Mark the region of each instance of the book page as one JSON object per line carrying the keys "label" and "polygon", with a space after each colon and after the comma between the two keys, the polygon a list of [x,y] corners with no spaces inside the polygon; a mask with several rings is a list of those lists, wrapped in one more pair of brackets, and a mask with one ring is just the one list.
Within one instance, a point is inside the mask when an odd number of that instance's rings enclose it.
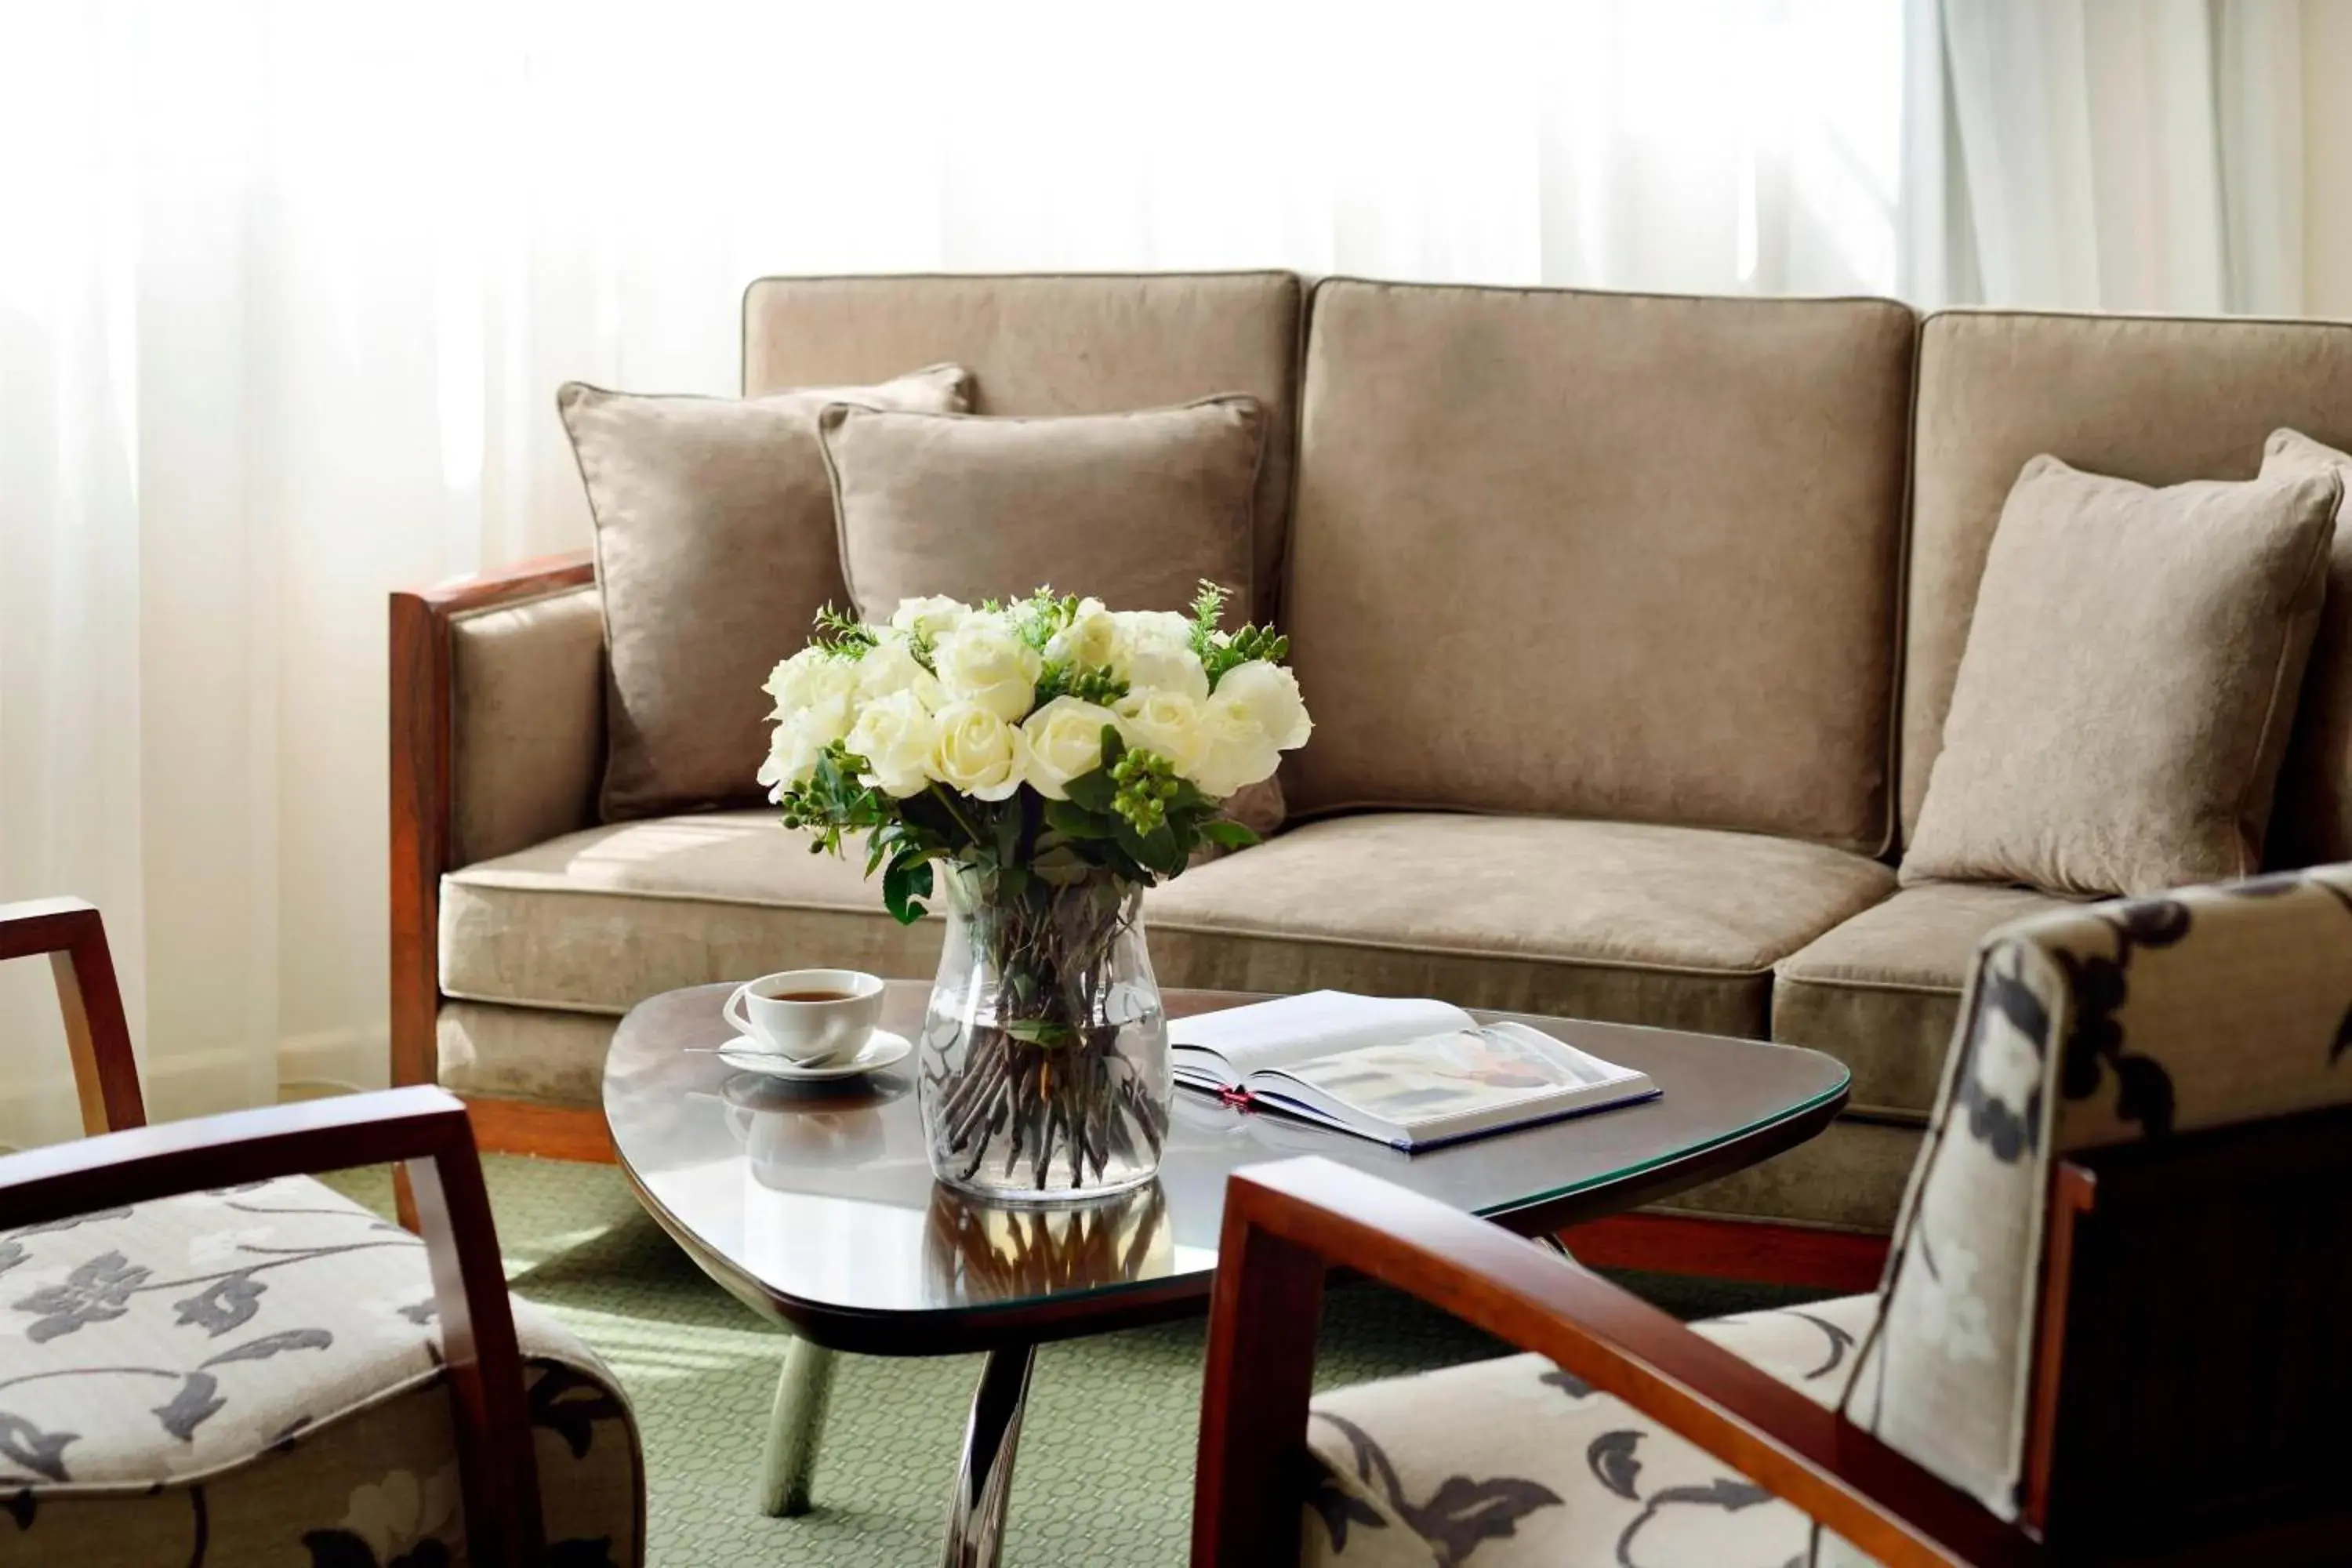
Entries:
{"label": "book page", "polygon": [[1316,1089],[1342,1104],[1408,1130],[1430,1121],[1590,1086],[1591,1080],[1576,1068],[1530,1040],[1499,1032],[1456,1031],[1401,1043],[1360,1048],[1295,1063],[1283,1069],[1286,1076]]}
{"label": "book page", "polygon": [[1454,1031],[1475,1026],[1469,1014],[1452,1005],[1427,999],[1371,997],[1333,991],[1318,991],[1174,1020],[1168,1026],[1171,1047],[1195,1047],[1213,1051],[1231,1066],[1235,1079],[1245,1079],[1251,1072],[1373,1045],[1399,1043],[1429,1034]]}

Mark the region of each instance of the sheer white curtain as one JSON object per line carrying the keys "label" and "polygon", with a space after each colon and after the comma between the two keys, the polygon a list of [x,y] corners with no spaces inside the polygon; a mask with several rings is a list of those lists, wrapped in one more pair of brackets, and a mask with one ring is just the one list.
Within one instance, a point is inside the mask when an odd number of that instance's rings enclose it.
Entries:
{"label": "sheer white curtain", "polygon": [[[1884,0],[1643,0],[1380,7],[1349,5],[638,5],[69,1],[0,7],[0,899],[79,891],[105,906],[159,1115],[267,1100],[288,1080],[380,1077],[384,1009],[384,591],[586,540],[586,519],[551,395],[571,376],[640,390],[730,390],[742,284],[769,270],[1278,267],[1411,278],[1753,291],[1885,291],[1896,284],[1905,14]],[[0,971],[0,1142],[72,1131],[45,975]]]}
{"label": "sheer white curtain", "polygon": [[1918,177],[1948,180],[1949,205],[1928,202],[1923,183],[1911,186],[1916,210],[1952,214],[1953,222],[1921,251],[1921,268],[1938,273],[1949,296],[2048,308],[2293,314],[2304,309],[2302,35],[2300,0],[1940,0],[1942,48],[1925,51],[1948,96],[1940,117],[1929,102],[1915,101],[1915,118],[1942,144]]}

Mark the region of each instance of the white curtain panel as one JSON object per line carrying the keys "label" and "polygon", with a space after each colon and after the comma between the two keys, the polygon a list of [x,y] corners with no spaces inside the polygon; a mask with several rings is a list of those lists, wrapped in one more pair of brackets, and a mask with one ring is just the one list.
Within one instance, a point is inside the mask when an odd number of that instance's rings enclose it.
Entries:
{"label": "white curtain panel", "polygon": [[1941,268],[1951,297],[2034,308],[2291,314],[2303,307],[2301,6],[2298,0],[1940,0],[1949,136],[1925,171],[1950,181],[1948,206],[1913,188],[1916,211],[1955,214],[1927,269]]}
{"label": "white curtain panel", "polygon": [[[1923,0],[1464,0],[1441,7],[1339,4],[635,5],[69,0],[0,6],[0,899],[81,892],[106,909],[159,1115],[268,1100],[288,1082],[382,1080],[385,997],[385,591],[587,541],[585,510],[551,397],[566,377],[644,391],[730,391],[743,283],[771,271],[1276,267],[1417,279],[1755,292],[1948,292],[1920,247],[1983,206],[1916,174],[1944,160],[1905,114],[1942,66],[1937,15]],[[74,1131],[46,975],[22,963],[0,970],[0,1142],[28,1142]]]}

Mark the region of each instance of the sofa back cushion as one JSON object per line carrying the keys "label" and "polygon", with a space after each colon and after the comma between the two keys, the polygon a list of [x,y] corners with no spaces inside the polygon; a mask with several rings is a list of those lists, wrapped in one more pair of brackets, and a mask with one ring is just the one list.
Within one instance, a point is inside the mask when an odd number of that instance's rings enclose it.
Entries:
{"label": "sofa back cushion", "polygon": [[[1938,313],[1924,322],[1920,349],[1900,766],[1903,833],[1912,834],[1937,754],[1988,552],[2005,500],[2028,458],[2047,452],[2075,467],[2163,487],[2194,479],[2248,479],[2259,472],[2267,437],[2284,425],[2340,448],[2352,442],[2352,324],[2048,314],[1969,310]],[[2298,781],[2296,770],[2326,763],[2324,753],[2291,749],[2269,836],[2315,861],[2352,858],[2352,821],[2320,812],[2337,792],[2314,791]]]}
{"label": "sofa back cushion", "polygon": [[[973,412],[982,415],[1079,415],[1151,409],[1227,393],[1247,394],[1261,405],[1266,424],[1255,511],[1255,617],[1270,620],[1290,506],[1301,310],[1301,283],[1287,272],[1133,275],[978,275],[763,279],[751,285],[744,300],[744,390],[750,395],[775,387],[866,379],[852,366],[880,366],[885,376],[913,365],[951,360],[975,376]],[[1092,592],[1080,572],[1052,584],[1067,593]],[[900,357],[914,344],[929,345],[910,361]]]}
{"label": "sofa back cushion", "polygon": [[1303,402],[1299,493],[1283,595],[1295,664],[1318,728],[1284,776],[1294,810],[1378,805],[1522,812],[1753,830],[1876,853],[1890,835],[1892,714],[1914,315],[1893,301],[1677,298],[1328,280],[1314,293]]}

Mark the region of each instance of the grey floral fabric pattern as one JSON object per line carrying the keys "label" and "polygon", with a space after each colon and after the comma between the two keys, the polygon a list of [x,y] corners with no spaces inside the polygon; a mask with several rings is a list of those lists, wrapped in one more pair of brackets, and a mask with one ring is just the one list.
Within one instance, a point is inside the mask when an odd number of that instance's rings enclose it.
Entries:
{"label": "grey floral fabric pattern", "polygon": [[1863,1348],[1845,1414],[2006,1519],[2017,1518],[2037,1279],[2052,1162],[2068,1152],[2352,1101],[2352,867],[2336,866],[2057,912],[1995,931],[1979,953],[1932,1130],[1906,1196],[1876,1332]]}
{"label": "grey floral fabric pattern", "polygon": [[[1804,1516],[1645,1416],[1535,1355],[1520,1355],[1346,1389],[1318,1398],[1310,1413],[1308,1442],[1318,1467],[1302,1532],[1305,1563],[1362,1568],[1782,1568],[1809,1560],[1815,1531]],[[1837,1403],[1876,1312],[1877,1298],[1867,1294],[1801,1308],[1715,1320],[1693,1327],[1827,1405]]]}
{"label": "grey floral fabric pattern", "polygon": [[[453,1439],[427,1263],[417,1239],[307,1177],[185,1195],[0,1234],[0,1564],[293,1564],[304,1568],[428,1568],[464,1561]],[[515,1305],[555,1561],[625,1568],[643,1560],[642,1463],[628,1405],[593,1352],[523,1301]],[[128,1506],[147,1522],[126,1529]]]}

